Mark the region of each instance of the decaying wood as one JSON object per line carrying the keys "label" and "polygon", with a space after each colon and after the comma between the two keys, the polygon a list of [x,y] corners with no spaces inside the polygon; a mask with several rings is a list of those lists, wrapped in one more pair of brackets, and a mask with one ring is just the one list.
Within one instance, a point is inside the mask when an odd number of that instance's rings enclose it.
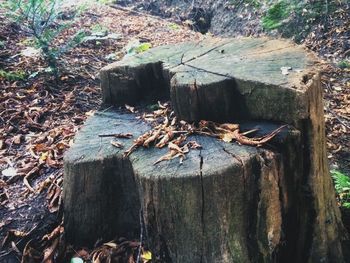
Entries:
{"label": "decaying wood", "polygon": [[[66,153],[64,187],[65,227],[70,241],[84,244],[93,243],[98,237],[111,238],[116,235],[138,236],[139,219],[138,214],[142,207],[144,217],[145,237],[154,254],[165,262],[344,262],[341,240],[346,234],[341,221],[328,168],[325,142],[322,95],[319,76],[314,56],[305,52],[303,48],[281,40],[242,38],[238,39],[212,40],[159,47],[112,64],[101,70],[101,83],[104,103],[128,105],[130,113],[108,110],[97,113],[89,119],[76,138],[75,145]],[[159,110],[135,117],[137,103],[153,103],[162,98],[169,99],[175,113],[168,112],[164,105],[158,104]],[[108,138],[98,134],[121,134],[132,133],[134,138],[119,138],[125,149],[113,146]],[[266,142],[270,141],[268,147],[254,147]],[[158,118],[166,114],[166,118],[159,122]],[[291,68],[286,75],[283,69],[287,67]],[[120,125],[113,125],[117,120]]]}

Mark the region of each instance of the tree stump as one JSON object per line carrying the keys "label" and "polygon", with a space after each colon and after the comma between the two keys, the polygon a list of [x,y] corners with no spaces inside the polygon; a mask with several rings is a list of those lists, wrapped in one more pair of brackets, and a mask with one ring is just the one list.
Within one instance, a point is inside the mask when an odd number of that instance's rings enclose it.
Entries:
{"label": "tree stump", "polygon": [[[165,155],[166,149],[139,149],[127,157],[123,157],[124,150],[131,146],[132,140],[123,140],[124,149],[118,149],[110,144],[110,138],[98,137],[103,134],[132,132],[135,138],[152,128],[131,114],[118,110],[101,111],[89,119],[77,136],[74,144],[65,157],[64,206],[66,231],[70,241],[81,244],[92,244],[99,236],[107,239],[117,235],[135,236],[141,227],[154,254],[165,262],[343,262],[341,239],[345,236],[329,173],[326,155],[322,95],[316,59],[301,47],[285,41],[262,38],[243,38],[239,39],[210,40],[159,47],[138,55],[127,57],[100,70],[104,103],[119,105],[130,104],[134,105],[169,98],[177,117],[187,121],[211,120],[218,122],[240,122],[242,128],[260,127],[260,133],[265,134],[279,126],[276,122],[290,124],[271,143],[271,147],[253,147],[223,142],[211,137],[193,135],[193,139],[203,146],[201,150],[192,150],[181,165],[175,160],[153,164],[160,156]],[[138,217],[141,208],[143,220]]]}

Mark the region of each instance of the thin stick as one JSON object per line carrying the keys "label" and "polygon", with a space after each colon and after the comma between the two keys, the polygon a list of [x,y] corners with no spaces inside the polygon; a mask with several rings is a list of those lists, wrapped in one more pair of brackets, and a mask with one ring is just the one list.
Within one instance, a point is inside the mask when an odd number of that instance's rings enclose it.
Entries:
{"label": "thin stick", "polygon": [[335,112],[328,107],[327,108],[327,109],[338,121],[342,125],[346,128],[350,130],[350,126],[345,123]]}
{"label": "thin stick", "polygon": [[144,226],[143,217],[143,209],[141,208],[139,213],[140,221],[140,243],[138,251],[138,254],[136,263],[140,263],[141,258],[141,254],[143,239],[143,230]]}

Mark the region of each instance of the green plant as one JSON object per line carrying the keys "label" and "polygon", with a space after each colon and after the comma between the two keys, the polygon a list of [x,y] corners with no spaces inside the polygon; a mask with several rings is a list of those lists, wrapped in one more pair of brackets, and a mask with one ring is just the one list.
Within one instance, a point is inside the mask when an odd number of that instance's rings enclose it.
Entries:
{"label": "green plant", "polygon": [[338,67],[343,69],[348,68],[350,68],[350,61],[348,60],[343,60],[338,63]]}
{"label": "green plant", "polygon": [[92,26],[91,29],[92,34],[98,33],[102,33],[107,34],[107,33],[109,30],[108,28],[100,24],[96,24]]}
{"label": "green plant", "polygon": [[150,43],[143,43],[141,44],[137,47],[135,49],[136,53],[141,53],[145,51],[146,51],[152,47],[152,44]]}
{"label": "green plant", "polygon": [[139,43],[137,40],[136,42],[132,42],[128,44],[126,48],[127,54],[131,55],[141,53],[146,51],[152,47],[152,44],[147,42],[145,43]]}
{"label": "green plant", "polygon": [[58,70],[57,59],[67,50],[80,43],[85,34],[81,31],[77,32],[74,36],[63,45],[59,46],[54,45],[55,40],[60,33],[70,25],[70,23],[59,19],[61,12],[60,7],[62,3],[62,0],[29,0],[25,1],[21,0],[8,0],[0,5],[7,10],[8,17],[22,26],[23,30],[27,32],[34,40],[36,45],[42,50],[45,59],[52,72],[57,76]]}
{"label": "green plant", "polygon": [[257,8],[261,7],[264,1],[254,0],[230,0],[228,3],[232,5],[239,5],[243,4],[253,6],[251,7]]}
{"label": "green plant", "polygon": [[20,41],[20,44],[23,44],[25,46],[34,47],[36,46],[36,42],[35,39],[31,38],[25,38],[27,39],[22,39],[24,40]]}
{"label": "green plant", "polygon": [[112,0],[98,0],[99,3],[102,4],[106,5],[111,4],[115,1]]}
{"label": "green plant", "polygon": [[275,29],[281,26],[282,25],[282,21],[287,18],[290,10],[290,7],[288,3],[284,1],[280,1],[271,6],[268,10],[266,15],[262,18],[262,24],[264,28],[270,30]]}
{"label": "green plant", "polygon": [[335,189],[339,197],[339,199],[341,206],[345,208],[350,209],[350,177],[349,177],[341,172],[340,171],[332,170],[331,175],[334,181],[335,187]]}
{"label": "green plant", "polygon": [[9,81],[24,80],[26,76],[25,72],[23,71],[10,71],[0,70],[0,78],[3,78]]}
{"label": "green plant", "polygon": [[180,26],[178,24],[174,23],[171,23],[167,26],[172,30],[176,30],[180,29]]}

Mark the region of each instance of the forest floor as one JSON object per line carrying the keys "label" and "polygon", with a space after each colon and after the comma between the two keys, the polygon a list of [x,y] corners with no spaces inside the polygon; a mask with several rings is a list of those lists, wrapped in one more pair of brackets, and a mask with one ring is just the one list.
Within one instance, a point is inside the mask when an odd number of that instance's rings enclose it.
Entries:
{"label": "forest floor", "polygon": [[[203,35],[193,31],[184,25],[179,25],[169,20],[120,9],[96,3],[86,7],[69,28],[61,33],[57,39],[57,45],[64,42],[77,31],[81,29],[93,35],[102,31],[108,34],[115,33],[113,38],[87,40],[65,54],[59,61],[61,71],[58,79],[54,79],[49,73],[45,71],[46,66],[44,60],[36,54],[32,39],[16,24],[5,18],[5,11],[0,9],[0,84],[1,88],[0,107],[0,262],[20,262],[22,257],[31,262],[43,259],[43,252],[51,259],[55,256],[64,262],[77,252],[81,257],[88,257],[89,252],[86,248],[76,251],[67,249],[57,241],[63,229],[60,225],[62,220],[61,191],[63,176],[63,154],[72,143],[74,136],[89,115],[100,107],[101,101],[98,72],[104,66],[123,57],[127,52],[127,48],[138,42],[149,43],[153,46],[207,38],[209,34]],[[350,69],[338,67],[329,60],[323,57],[324,63],[322,81],[325,94],[325,110],[327,134],[328,157],[332,167],[348,173],[350,169]],[[131,242],[126,244],[131,252],[119,255],[129,257],[130,253],[135,255],[137,246]],[[65,12],[69,18],[70,9]],[[335,41],[328,45],[337,45]],[[50,254],[51,249],[57,252]]]}

